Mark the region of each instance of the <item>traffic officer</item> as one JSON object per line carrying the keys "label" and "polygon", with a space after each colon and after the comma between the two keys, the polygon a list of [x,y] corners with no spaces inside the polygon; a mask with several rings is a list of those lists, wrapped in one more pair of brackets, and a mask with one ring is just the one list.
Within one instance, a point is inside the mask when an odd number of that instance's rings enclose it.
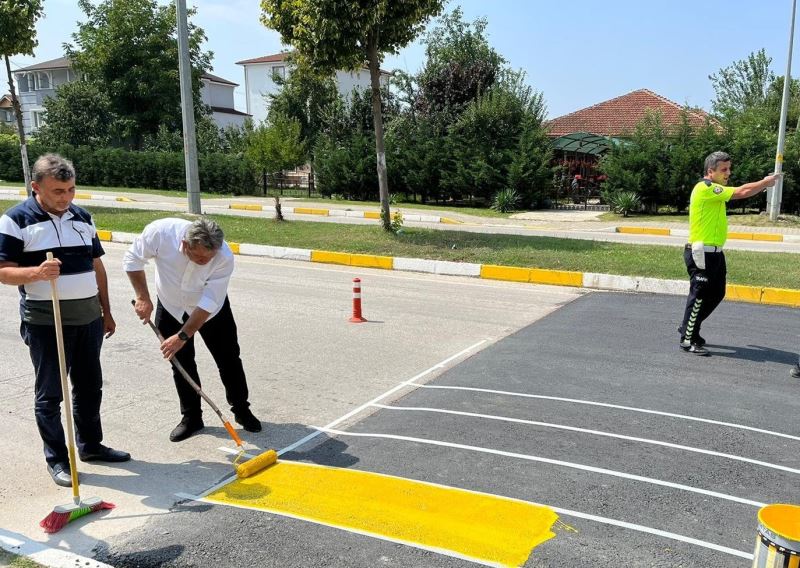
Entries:
{"label": "traffic officer", "polygon": [[726,186],[731,174],[731,157],[725,152],[718,151],[712,153],[705,159],[704,176],[694,187],[690,199],[689,222],[689,243],[685,246],[684,259],[690,279],[690,288],[682,323],[678,329],[680,336],[680,347],[685,351],[703,356],[710,355],[704,346],[705,340],[699,335],[702,322],[708,317],[725,297],[726,289],[726,263],[723,248],[727,238],[726,203],[731,200],[748,198],[774,185],[780,174],[769,175],[756,182],[747,183],[738,187]]}

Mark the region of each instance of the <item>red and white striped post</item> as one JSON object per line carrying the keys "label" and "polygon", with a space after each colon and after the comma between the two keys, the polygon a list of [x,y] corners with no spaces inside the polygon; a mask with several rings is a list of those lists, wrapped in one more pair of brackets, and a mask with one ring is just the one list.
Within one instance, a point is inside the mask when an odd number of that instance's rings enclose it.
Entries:
{"label": "red and white striped post", "polygon": [[357,323],[368,322],[362,315],[361,296],[361,282],[359,278],[353,278],[353,309],[352,316],[348,322]]}

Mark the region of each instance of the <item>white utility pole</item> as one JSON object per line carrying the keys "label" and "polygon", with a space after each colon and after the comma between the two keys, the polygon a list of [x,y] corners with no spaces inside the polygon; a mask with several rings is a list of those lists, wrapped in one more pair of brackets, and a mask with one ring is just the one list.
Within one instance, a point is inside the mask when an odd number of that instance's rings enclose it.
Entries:
{"label": "white utility pole", "polygon": [[[787,60],[787,66],[784,80],[777,149],[775,163],[775,173],[782,173],[784,148],[785,144],[786,124],[790,91],[791,79],[791,68],[796,5],[796,0],[792,0],[792,11],[790,27],[789,44]],[[767,205],[770,221],[776,221],[780,212],[782,198],[783,176],[780,176],[776,182],[775,186],[768,190],[767,201]]]}
{"label": "white utility pole", "polygon": [[192,71],[189,54],[188,29],[186,4],[185,0],[176,0],[180,85],[186,178],[189,212],[193,214],[201,214],[201,207],[195,125],[192,92]]}

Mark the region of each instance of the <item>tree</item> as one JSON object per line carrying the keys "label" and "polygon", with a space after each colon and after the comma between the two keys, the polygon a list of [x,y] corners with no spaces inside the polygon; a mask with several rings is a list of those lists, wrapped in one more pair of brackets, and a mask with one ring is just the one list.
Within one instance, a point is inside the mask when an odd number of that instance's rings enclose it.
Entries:
{"label": "tree", "polygon": [[[115,127],[115,135],[133,148],[140,148],[145,135],[155,135],[161,125],[174,132],[181,129],[181,116],[176,29],[176,12],[172,5],[161,5],[155,0],[105,0],[96,5],[89,0],[79,0],[79,5],[88,20],[78,23],[78,31],[72,35],[77,47],[66,45],[65,49],[76,70],[108,96],[111,111],[118,117]],[[190,25],[189,40],[195,108],[200,108],[200,75],[210,68],[211,53],[201,51],[201,45],[206,38],[203,29]]]}
{"label": "tree", "polygon": [[713,107],[716,112],[724,116],[732,114],[737,114],[748,108],[762,105],[766,100],[769,88],[775,79],[775,74],[768,68],[772,61],[763,48],[757,52],[751,53],[747,59],[736,61],[729,66],[722,69],[717,73],[709,76],[716,94],[716,98],[713,102]]}
{"label": "tree", "polygon": [[314,68],[331,73],[341,68],[352,69],[360,68],[366,60],[370,72],[373,116],[377,159],[377,168],[383,227],[391,231],[391,220],[389,208],[389,193],[384,144],[383,124],[381,118],[380,64],[384,53],[393,53],[408,44],[423,28],[428,19],[441,11],[445,0],[261,0],[262,18],[264,25],[279,32],[285,42],[297,49],[299,59],[306,61]]}
{"label": "tree", "polygon": [[301,165],[305,158],[305,152],[300,137],[300,123],[295,119],[274,114],[270,121],[260,125],[253,130],[247,141],[245,156],[261,174],[264,181],[264,193],[267,193],[267,176]]}
{"label": "tree", "polygon": [[55,147],[60,144],[83,145],[94,147],[102,147],[108,145],[111,135],[111,126],[117,119],[111,108],[110,101],[104,92],[100,91],[94,83],[79,80],[60,85],[56,91],[56,96],[44,99],[44,104],[47,120],[44,126],[39,130],[37,138],[46,146]]}
{"label": "tree", "polygon": [[269,95],[269,116],[282,116],[296,119],[300,125],[301,139],[313,172],[314,164],[313,151],[318,137],[324,127],[327,108],[340,97],[332,75],[317,72],[306,63],[296,61],[295,57],[289,56],[291,72],[285,80],[275,77],[281,88],[277,93]]}
{"label": "tree", "polygon": [[35,23],[43,15],[42,0],[0,0],[0,54],[4,58],[12,101],[16,117],[22,164],[27,194],[31,196],[31,183],[26,141],[23,126],[21,107],[17,97],[11,71],[9,58],[17,54],[28,55],[33,55],[38,42],[36,38]]}

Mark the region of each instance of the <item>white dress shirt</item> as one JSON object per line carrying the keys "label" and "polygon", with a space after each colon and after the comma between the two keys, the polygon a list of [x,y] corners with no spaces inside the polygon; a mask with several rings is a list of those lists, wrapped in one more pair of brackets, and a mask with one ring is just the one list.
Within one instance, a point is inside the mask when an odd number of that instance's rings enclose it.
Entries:
{"label": "white dress shirt", "polygon": [[183,240],[191,222],[183,219],[165,218],[153,222],[147,225],[140,236],[136,237],[123,259],[124,271],[130,272],[143,270],[149,259],[154,259],[156,271],[155,283],[157,296],[164,308],[178,321],[182,321],[184,313],[190,315],[198,307],[210,313],[209,319],[218,313],[223,306],[227,293],[228,284],[234,268],[234,256],[226,242],[208,264],[200,265],[190,261],[183,251]]}

